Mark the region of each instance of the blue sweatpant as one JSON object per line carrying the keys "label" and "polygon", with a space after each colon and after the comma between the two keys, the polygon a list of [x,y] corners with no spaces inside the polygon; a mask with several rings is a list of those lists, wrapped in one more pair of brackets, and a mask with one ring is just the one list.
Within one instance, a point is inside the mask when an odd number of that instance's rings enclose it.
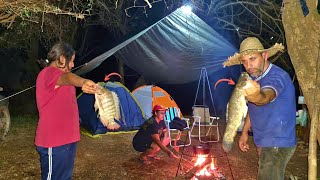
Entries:
{"label": "blue sweatpant", "polygon": [[40,156],[41,170],[41,179],[44,180],[71,180],[72,178],[74,163],[75,156],[77,143],[75,142],[76,143],[72,143],[56,147],[54,147],[46,148],[37,146],[36,148]]}

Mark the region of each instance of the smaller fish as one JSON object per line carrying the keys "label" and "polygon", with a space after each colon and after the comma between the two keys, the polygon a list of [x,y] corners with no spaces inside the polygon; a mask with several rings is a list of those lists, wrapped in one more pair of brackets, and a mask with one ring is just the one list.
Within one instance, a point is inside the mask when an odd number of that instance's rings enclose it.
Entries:
{"label": "smaller fish", "polygon": [[120,114],[119,99],[116,93],[113,92],[105,88],[99,84],[98,90],[95,94],[95,103],[94,105],[95,111],[98,111],[98,116],[100,120],[105,127],[110,130],[115,130],[120,128],[120,125],[115,122],[115,119],[119,121],[120,119]]}

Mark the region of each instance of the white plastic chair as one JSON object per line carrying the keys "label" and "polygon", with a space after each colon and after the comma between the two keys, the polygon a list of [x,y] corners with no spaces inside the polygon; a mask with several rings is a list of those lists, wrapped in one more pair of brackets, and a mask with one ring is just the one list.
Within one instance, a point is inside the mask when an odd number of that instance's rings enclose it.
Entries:
{"label": "white plastic chair", "polygon": [[[169,107],[167,112],[166,110],[166,114],[164,119],[168,128],[168,134],[170,138],[170,146],[173,147],[177,146],[178,147],[191,145],[191,133],[189,123],[190,119],[188,118],[183,118],[182,116],[181,120],[182,120],[186,121],[187,127],[184,128],[183,131],[173,128],[170,127],[170,123],[175,117],[179,117],[180,118],[180,109],[179,109],[175,107],[171,107],[170,109]],[[181,138],[176,139],[178,136],[182,136],[180,135],[185,135],[187,139],[185,140],[189,142],[182,143],[184,144],[175,145],[172,141],[177,141]],[[172,134],[176,134],[176,138],[172,138],[171,136]],[[181,134],[185,131],[188,131],[184,134]]]}
{"label": "white plastic chair", "polygon": [[[191,137],[198,137],[200,142],[204,143],[211,142],[217,142],[220,140],[219,127],[219,122],[218,124],[219,117],[216,117],[210,116],[209,108],[205,106],[201,106],[197,105],[192,107],[193,111],[193,117],[194,121],[191,128],[191,133]],[[211,137],[213,134],[214,136],[214,128],[216,131],[215,136],[218,137],[214,140],[202,140],[202,138],[201,134],[205,134],[205,137]],[[193,131],[195,126],[199,127],[198,128],[198,134],[194,135],[195,134],[192,134]],[[201,132],[204,131],[204,133]]]}

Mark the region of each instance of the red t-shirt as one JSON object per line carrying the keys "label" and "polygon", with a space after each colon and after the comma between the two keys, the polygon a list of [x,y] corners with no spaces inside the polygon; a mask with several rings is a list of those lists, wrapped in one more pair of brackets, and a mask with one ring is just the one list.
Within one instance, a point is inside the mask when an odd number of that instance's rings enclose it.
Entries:
{"label": "red t-shirt", "polygon": [[52,67],[45,67],[39,74],[37,78],[36,85],[36,94],[37,106],[39,113],[39,120],[35,140],[35,145],[46,148],[59,146],[75,142],[80,140],[79,118],[77,102],[76,98],[75,87],[68,85],[64,85],[56,88],[56,84],[58,79],[64,72],[58,68]]}

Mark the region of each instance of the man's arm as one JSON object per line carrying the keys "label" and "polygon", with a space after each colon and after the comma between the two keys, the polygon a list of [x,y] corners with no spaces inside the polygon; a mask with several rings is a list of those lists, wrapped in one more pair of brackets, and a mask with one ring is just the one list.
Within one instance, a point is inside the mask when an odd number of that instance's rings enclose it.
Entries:
{"label": "man's arm", "polygon": [[276,96],[276,93],[274,89],[270,88],[265,88],[261,89],[260,86],[261,85],[257,82],[252,80],[248,80],[246,85],[243,89],[243,92],[245,96],[248,101],[253,103],[259,106],[267,104],[274,100]]}
{"label": "man's arm", "polygon": [[247,113],[247,116],[246,116],[244,125],[242,129],[242,134],[248,134],[248,132],[251,126],[251,123],[249,113]]}
{"label": "man's arm", "polygon": [[250,126],[251,128],[251,123],[249,113],[248,113],[246,118],[245,123],[242,129],[242,131],[239,141],[239,149],[240,147],[241,151],[246,152],[249,150],[249,145],[247,143],[248,137],[248,133]]}
{"label": "man's arm", "polygon": [[273,89],[269,88],[263,88],[265,89],[261,89],[259,93],[255,96],[247,96],[246,99],[251,102],[259,106],[264,105],[269,103],[273,100],[274,100],[276,96],[276,92]]}

